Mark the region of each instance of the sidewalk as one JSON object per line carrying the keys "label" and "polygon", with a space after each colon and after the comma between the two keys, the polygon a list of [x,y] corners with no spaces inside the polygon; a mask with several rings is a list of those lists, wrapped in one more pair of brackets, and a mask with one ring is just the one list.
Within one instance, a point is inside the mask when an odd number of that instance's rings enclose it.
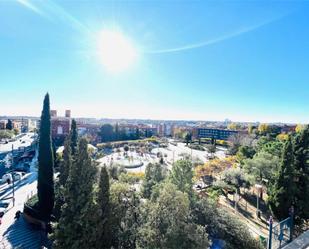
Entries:
{"label": "sidewalk", "polygon": [[250,219],[241,213],[240,211],[246,211],[244,210],[239,210],[245,207],[241,204],[237,206],[238,210],[235,214],[235,210],[233,205],[232,207],[222,195],[219,199],[219,204],[225,208],[230,212],[232,212],[240,218],[248,227],[250,232],[256,237],[262,236],[265,238],[269,237],[268,236],[268,227],[262,221],[255,218],[255,211],[257,210],[248,203],[247,206],[247,210],[246,212],[250,213],[251,219]]}
{"label": "sidewalk", "polygon": [[19,220],[14,221],[5,232],[3,235],[3,237],[0,242],[0,248],[3,249],[11,249],[15,248],[24,249],[38,249],[46,245],[47,241],[45,233],[42,231],[34,228],[25,221],[22,216],[21,216]]}

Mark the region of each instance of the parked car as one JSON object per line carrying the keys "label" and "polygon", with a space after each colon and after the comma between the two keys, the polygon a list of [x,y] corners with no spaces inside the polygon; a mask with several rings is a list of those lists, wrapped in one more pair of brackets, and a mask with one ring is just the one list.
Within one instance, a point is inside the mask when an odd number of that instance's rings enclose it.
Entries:
{"label": "parked car", "polygon": [[[12,173],[8,173],[3,175],[2,178],[2,182],[12,183],[13,179],[14,176],[14,181],[18,181],[22,179],[23,174],[20,172],[14,172]],[[13,178],[12,176],[13,174]]]}
{"label": "parked car", "polygon": [[2,182],[6,182],[11,183],[13,180],[12,175],[9,173],[5,174],[2,176]]}
{"label": "parked car", "polygon": [[13,204],[12,204],[11,200],[3,200],[1,201],[0,202],[0,217],[3,217],[6,212],[11,208]]}
{"label": "parked car", "polygon": [[14,172],[13,175],[15,181],[21,180],[22,178],[22,173],[20,172]]}

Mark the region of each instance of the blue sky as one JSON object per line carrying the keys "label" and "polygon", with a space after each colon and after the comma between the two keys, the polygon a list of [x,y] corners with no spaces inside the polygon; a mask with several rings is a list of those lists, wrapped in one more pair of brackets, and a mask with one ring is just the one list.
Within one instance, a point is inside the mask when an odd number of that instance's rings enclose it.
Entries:
{"label": "blue sky", "polygon": [[[309,123],[309,25],[309,2],[305,1],[163,1],[117,1],[1,0],[0,5],[0,74],[1,84],[0,115],[40,115],[44,93],[48,91],[51,96],[52,108],[61,112],[65,109],[71,109],[74,116],[86,117],[219,120],[228,118],[234,121],[247,121]],[[102,30],[115,30],[123,35],[136,50],[137,57],[125,71],[111,72],[102,63],[97,55],[98,45],[97,38]]]}

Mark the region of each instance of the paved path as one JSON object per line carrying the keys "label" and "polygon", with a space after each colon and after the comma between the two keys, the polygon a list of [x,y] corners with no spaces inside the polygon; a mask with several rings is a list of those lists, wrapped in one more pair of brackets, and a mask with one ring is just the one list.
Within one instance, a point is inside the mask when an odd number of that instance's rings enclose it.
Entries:
{"label": "paved path", "polygon": [[[43,231],[36,230],[31,226],[25,222],[22,217],[18,222],[14,219],[16,211],[23,211],[24,204],[32,195],[36,194],[37,188],[37,171],[35,167],[36,160],[33,160],[30,170],[32,171],[16,184],[15,193],[15,206],[10,209],[2,218],[2,223],[0,226],[0,249],[9,249],[13,248],[26,249],[38,249],[43,242],[44,244],[43,238],[45,237]],[[12,189],[9,185],[3,192],[0,199],[12,197]]]}
{"label": "paved path", "polygon": [[22,249],[38,249],[42,247],[43,246],[47,246],[47,242],[45,233],[40,230],[36,229],[30,225],[21,217],[19,220],[17,220],[4,232],[3,237],[0,243],[0,248],[3,249],[11,249],[15,248]]}

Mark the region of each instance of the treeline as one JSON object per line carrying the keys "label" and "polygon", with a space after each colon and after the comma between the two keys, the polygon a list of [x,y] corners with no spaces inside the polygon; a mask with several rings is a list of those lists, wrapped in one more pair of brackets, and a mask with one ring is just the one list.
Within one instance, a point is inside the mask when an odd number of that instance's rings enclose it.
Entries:
{"label": "treeline", "polygon": [[145,137],[150,137],[154,134],[152,132],[147,130],[146,128],[146,131],[141,131],[138,127],[134,128],[129,131],[128,131],[123,127],[119,127],[118,123],[117,122],[114,126],[110,124],[105,124],[100,128],[99,135],[101,139],[101,142],[121,141],[130,140],[136,140]]}
{"label": "treeline", "polygon": [[309,127],[304,125],[298,127],[295,132],[287,134],[279,133],[275,133],[271,130],[258,136],[252,135],[235,138],[232,142],[232,151],[236,152],[236,157],[241,169],[254,178],[255,183],[263,185],[267,191],[268,196],[267,203],[273,214],[279,220],[287,218],[290,214],[292,206],[294,209],[296,224],[300,230],[308,229],[309,213]]}
{"label": "treeline", "polygon": [[165,165],[158,164],[149,164],[146,168],[144,179],[138,191],[132,182],[127,181],[126,171],[116,166],[100,168],[90,157],[87,150],[87,140],[80,139],[77,146],[70,136],[66,141],[56,188],[56,207],[54,211],[57,220],[54,225],[53,242],[53,248],[59,249],[82,248],[96,249],[107,248],[172,248],[183,249],[209,248],[212,243],[219,241],[225,244],[225,248],[260,248],[259,243],[251,237],[247,227],[235,217],[220,209],[211,201],[204,197],[199,197],[193,190],[193,167],[190,161],[184,160],[176,161],[169,173]]}

